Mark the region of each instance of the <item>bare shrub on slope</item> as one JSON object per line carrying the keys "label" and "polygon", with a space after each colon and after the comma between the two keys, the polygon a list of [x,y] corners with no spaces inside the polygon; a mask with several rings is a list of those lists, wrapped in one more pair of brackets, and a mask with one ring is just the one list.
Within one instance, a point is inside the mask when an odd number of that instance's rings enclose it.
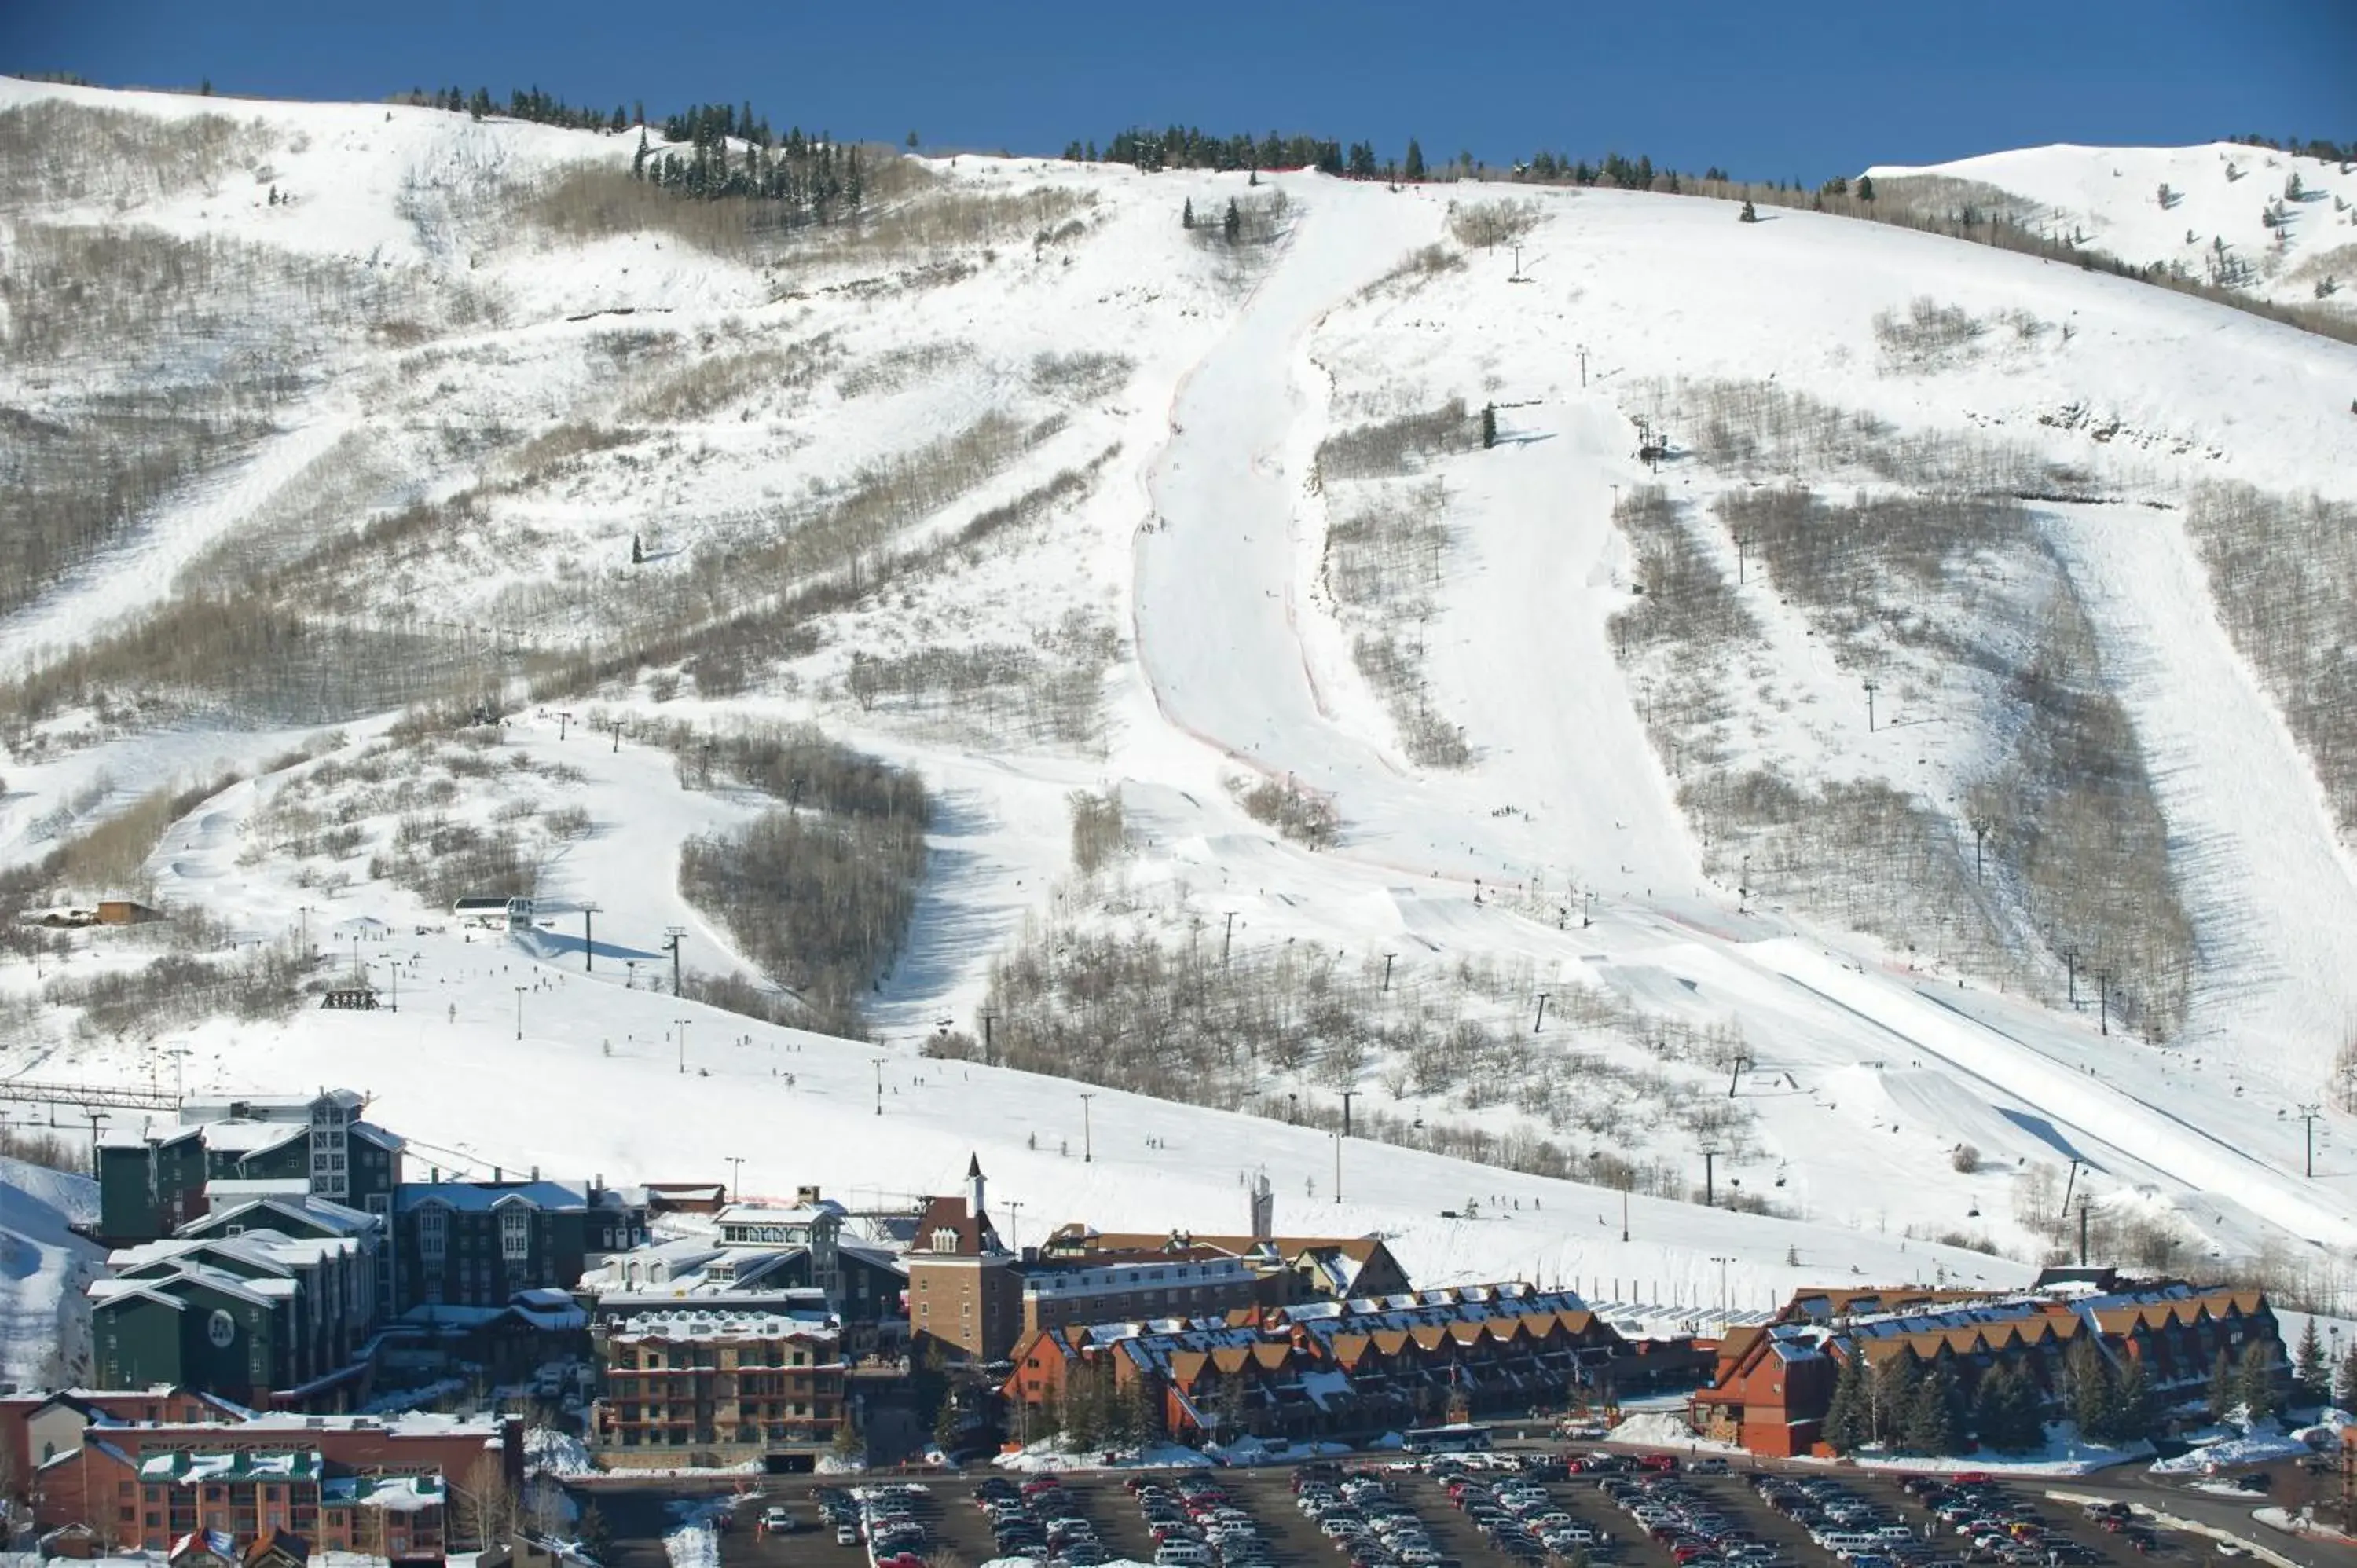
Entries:
{"label": "bare shrub on slope", "polygon": [[1423,622],[1432,612],[1431,592],[1438,586],[1440,559],[1448,543],[1444,488],[1435,481],[1409,486],[1350,486],[1355,503],[1328,524],[1323,579],[1346,626],[1351,628],[1353,661],[1390,711],[1409,757],[1422,767],[1459,768],[1469,765],[1472,754],[1459,729],[1432,711],[1425,699],[1422,631],[1410,636],[1398,629],[1410,621]]}
{"label": "bare shrub on slope", "polygon": [[617,410],[616,417],[625,422],[673,423],[705,420],[734,403],[761,391],[790,392],[809,389],[840,359],[841,350],[828,333],[804,340],[780,344],[764,344],[739,351],[706,354],[633,390]]}
{"label": "bare shrub on slope", "polygon": [[2357,507],[2316,497],[2297,498],[2243,485],[2212,485],[2193,491],[2186,522],[2203,563],[2221,622],[2265,685],[2315,770],[2343,836],[2357,833],[2357,661],[2350,652],[2357,647]]}
{"label": "bare shrub on slope", "polygon": [[260,120],[242,124],[217,113],[169,118],[49,99],[0,109],[0,212],[16,213],[91,203],[118,211],[199,185],[210,190],[234,171],[255,166],[271,150],[271,134]]}
{"label": "bare shrub on slope", "polygon": [[1724,755],[1719,729],[1733,714],[1726,667],[1760,631],[1718,567],[1691,534],[1680,509],[1659,486],[1634,488],[1615,505],[1614,520],[1632,545],[1635,597],[1609,622],[1620,663],[1641,673],[1649,693],[1642,712],[1650,737],[1672,764],[1713,765]]}
{"label": "bare shrub on slope", "polygon": [[1906,435],[1864,410],[1846,410],[1768,381],[1683,381],[1633,389],[1631,396],[1650,408],[1656,429],[1666,425],[1707,467],[1749,478],[1817,481],[1847,470],[1917,489],[1979,496],[2101,499],[2089,474],[2055,463],[2027,445],[1963,437],[1940,430]]}
{"label": "bare shrub on slope", "polygon": [[[1537,983],[1534,974],[1467,963],[1424,972],[1372,956],[1353,962],[1312,943],[1234,941],[1197,918],[1183,946],[1077,923],[1036,927],[993,962],[988,997],[1001,1064],[1178,1101],[1340,1130],[1340,1106],[1324,1098],[1349,1088],[1361,1095],[1351,1126],[1359,1136],[1522,1170],[1687,1198],[1689,1177],[1674,1166],[1630,1160],[1631,1143],[1648,1131],[1747,1153],[1754,1148],[1749,1107],[1725,1099],[1722,1075],[1744,1049],[1739,1031],[1631,1008],[1607,991],[1585,986],[1551,986],[1560,1034],[1534,1038],[1525,1022]],[[1521,1118],[1504,1129],[1444,1114],[1502,1109]],[[1393,1106],[1375,1104],[1368,1081],[1379,1082]]]}
{"label": "bare shrub on slope", "polygon": [[2157,806],[2132,723],[2104,682],[2092,622],[2066,579],[2055,594],[2036,652],[2015,678],[2009,696],[2018,708],[2010,757],[1996,777],[1975,785],[1966,802],[1975,821],[1984,824],[1996,856],[2018,885],[2026,914],[2040,931],[2054,960],[2072,955],[2082,995],[2108,980],[2111,1015],[2158,1039],[2176,1031],[2188,1004],[2196,939],[2173,873],[2167,824]]}
{"label": "bare shrub on slope", "polygon": [[1461,399],[1453,399],[1438,407],[1334,433],[1320,445],[1313,466],[1317,482],[1395,477],[1414,472],[1432,457],[1442,454],[1479,449],[1480,421],[1469,415]]}
{"label": "bare shrub on slope", "polygon": [[2047,325],[2023,309],[2005,310],[1986,321],[1955,306],[1944,306],[1928,296],[1917,296],[1904,316],[1887,310],[1876,314],[1873,326],[1886,371],[1931,371],[1975,359],[1993,342],[2021,346],[2035,342],[2043,334]]}
{"label": "bare shrub on slope", "polygon": [[903,655],[880,657],[856,650],[845,678],[845,688],[863,709],[926,714],[938,725],[1000,745],[1017,740],[1088,744],[1103,738],[1102,682],[1120,646],[1112,624],[1077,606],[1057,626],[1035,638],[1033,643],[927,647]]}
{"label": "bare shrub on slope", "polygon": [[679,875],[682,894],[729,931],[732,941],[762,972],[800,1002],[805,1027],[863,1038],[862,999],[903,950],[926,862],[931,800],[916,777],[835,745],[809,726],[753,728],[706,737],[683,725],[668,736],[683,784],[718,779],[764,790],[782,802],[743,829],[692,839],[683,847]]}
{"label": "bare shrub on slope", "polygon": [[1536,199],[1451,202],[1448,209],[1448,227],[1453,237],[1467,249],[1491,248],[1500,243],[1510,243],[1536,228],[1544,216],[1544,208]]}
{"label": "bare shrub on slope", "polygon": [[1119,789],[1115,787],[1102,793],[1076,790],[1067,798],[1071,820],[1071,843],[1073,865],[1082,878],[1093,877],[1126,848],[1126,829]]}

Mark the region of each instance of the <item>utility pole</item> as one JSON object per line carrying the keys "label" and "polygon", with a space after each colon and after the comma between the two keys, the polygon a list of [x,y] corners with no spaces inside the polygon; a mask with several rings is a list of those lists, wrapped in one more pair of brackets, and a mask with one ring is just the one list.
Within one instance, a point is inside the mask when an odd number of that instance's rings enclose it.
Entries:
{"label": "utility pole", "polygon": [[2066,962],[2066,973],[2070,1004],[2076,1012],[2078,1005],[2075,991],[2075,965],[2079,951],[2074,946],[2064,947],[2061,953]]}
{"label": "utility pole", "polygon": [[1233,924],[1237,915],[1236,911],[1227,911],[1224,917],[1225,922],[1222,945],[1222,967],[1224,971],[1228,966],[1232,944]]}
{"label": "utility pole", "polygon": [[1510,277],[1510,281],[1521,281],[1522,277],[1519,260],[1520,254],[1520,247],[1519,242],[1514,242],[1512,247],[1513,255],[1513,271]]}
{"label": "utility pole", "polygon": [[686,1018],[674,1018],[673,1022],[677,1031],[677,1039],[679,1065],[678,1069],[681,1075],[684,1075],[684,1047],[687,1029],[691,1020]]}
{"label": "utility pole", "polygon": [[1756,1067],[1757,1063],[1746,1055],[1738,1054],[1733,1063],[1727,1097],[1731,1100],[1736,1098],[1740,1073],[1747,1067]]}
{"label": "utility pole", "polygon": [[2091,1205],[2091,1197],[2083,1194],[2079,1200],[2079,1234],[2078,1261],[2080,1268],[2087,1267],[2089,1260],[2089,1216]]}
{"label": "utility pole", "polygon": [[1084,1163],[1092,1163],[1092,1133],[1091,1122],[1090,1103],[1094,1097],[1096,1091],[1082,1091],[1079,1095],[1083,1110],[1084,1137]]}
{"label": "utility pole", "polygon": [[567,727],[572,721],[573,715],[568,712],[560,711],[555,714],[560,722],[560,741],[565,740]]}
{"label": "utility pole", "polygon": [[1877,682],[1869,678],[1863,682],[1869,716],[1869,734],[1874,733],[1876,726],[1874,698],[1878,686]]}
{"label": "utility pole", "polygon": [[1585,389],[1587,384],[1587,368],[1588,349],[1582,344],[1576,347],[1576,353],[1578,360],[1581,387]]}
{"label": "utility pole", "polygon": [[2099,1034],[2108,1036],[2108,998],[2113,975],[2107,967],[2097,972],[2099,989]]}
{"label": "utility pole", "polygon": [[1975,882],[1983,881],[1983,845],[1988,832],[1988,823],[1984,820],[1976,819],[1971,822],[1975,840]]}
{"label": "utility pole", "polygon": [[875,1114],[879,1118],[883,1113],[883,1087],[880,1069],[888,1058],[880,1056],[872,1058],[876,1073],[876,1099]]}
{"label": "utility pole", "polygon": [[1701,1151],[1706,1160],[1706,1207],[1715,1207],[1715,1161],[1720,1151],[1714,1148],[1707,1148]]}
{"label": "utility pole", "polygon": [[1346,1137],[1351,1134],[1351,1101],[1358,1090],[1344,1090],[1340,1091],[1342,1101],[1342,1122],[1341,1135]]}
{"label": "utility pole", "polygon": [[1334,1136],[1334,1157],[1335,1163],[1334,1182],[1335,1202],[1339,1207],[1342,1202],[1342,1150],[1343,1135],[1338,1132]]}
{"label": "utility pole", "polygon": [[594,913],[602,912],[602,906],[595,901],[584,902],[581,910],[585,924],[585,972],[594,971],[594,949],[593,920]]}
{"label": "utility pole", "polygon": [[1384,970],[1382,991],[1384,994],[1388,993],[1392,979],[1394,963],[1397,955],[1394,952],[1387,952],[1383,955],[1384,961]]}
{"label": "utility pole", "polygon": [[1026,1205],[1024,1200],[1004,1199],[1004,1206],[1010,1210],[1010,1229],[1009,1244],[1019,1257],[1021,1253],[1019,1241],[1019,1224],[1020,1211]]}
{"label": "utility pole", "polygon": [[1721,1274],[1720,1304],[1721,1307],[1721,1337],[1725,1337],[1728,1326],[1730,1309],[1727,1294],[1727,1268],[1732,1260],[1728,1255],[1715,1255],[1709,1260],[1719,1264]]}
{"label": "utility pole", "polygon": [[996,1014],[996,1010],[986,1008],[981,1011],[981,1018],[985,1027],[985,1067],[995,1066],[994,1026]]}
{"label": "utility pole", "polygon": [[2313,1178],[2314,1125],[2321,1112],[2320,1104],[2302,1104],[2297,1112],[2304,1123],[2306,1149],[2304,1173],[2307,1177]]}
{"label": "utility pole", "polygon": [[1747,567],[1748,547],[1750,542],[1749,532],[1737,532],[1732,538],[1738,553],[1738,587],[1744,585],[1747,580]]}
{"label": "utility pole", "polygon": [[1549,997],[1547,993],[1540,993],[1537,996],[1537,1004],[1533,1031],[1534,1035],[1540,1033],[1543,1027],[1544,1014]]}
{"label": "utility pole", "polygon": [[1630,1187],[1624,1182],[1620,1187],[1622,1216],[1622,1222],[1620,1239],[1624,1243],[1630,1240]]}
{"label": "utility pole", "polygon": [[523,1039],[522,1026],[522,1002],[527,987],[518,984],[514,989],[516,999],[516,1012],[515,1038],[519,1043]]}
{"label": "utility pole", "polygon": [[681,959],[680,945],[683,939],[687,933],[684,927],[674,925],[666,928],[667,947],[672,958],[673,972],[673,993],[676,998],[681,993]]}
{"label": "utility pole", "polygon": [[725,1156],[725,1160],[732,1165],[731,1202],[738,1201],[741,1197],[741,1167],[745,1161],[743,1156]]}

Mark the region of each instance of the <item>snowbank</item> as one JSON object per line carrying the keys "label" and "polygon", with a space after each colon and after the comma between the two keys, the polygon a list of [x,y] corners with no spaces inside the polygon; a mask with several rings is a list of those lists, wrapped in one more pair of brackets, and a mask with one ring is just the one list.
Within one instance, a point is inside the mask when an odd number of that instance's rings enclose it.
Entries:
{"label": "snowbank", "polygon": [[1213,1461],[1203,1453],[1177,1444],[1159,1444],[1135,1449],[1091,1448],[1076,1452],[1067,1450],[1059,1439],[1046,1439],[1012,1453],[999,1455],[993,1462],[998,1468],[1027,1473],[1047,1473],[1071,1470],[1200,1468],[1209,1466]]}
{"label": "snowbank", "polygon": [[[1271,1442],[1248,1434],[1231,1444],[1208,1443],[1201,1451],[1214,1463],[1237,1467],[1252,1467],[1299,1462],[1309,1458],[1344,1455],[1355,1451],[1347,1444],[1317,1441],[1289,1442],[1281,1439]],[[1396,1446],[1399,1441],[1394,1434],[1389,1438],[1390,1445]]]}
{"label": "snowbank", "polygon": [[2236,1419],[2224,1434],[2202,1443],[2183,1455],[2156,1461],[2149,1468],[2153,1473],[2169,1475],[2201,1475],[2222,1467],[2259,1464],[2311,1453],[2315,1447],[2299,1434],[2283,1432],[2280,1423],[2271,1419],[2253,1424]]}
{"label": "snowbank", "polygon": [[1949,1472],[1964,1470],[2025,1477],[2064,1477],[2083,1475],[2152,1456],[2153,1449],[2146,1441],[2117,1446],[2082,1441],[2071,1423],[2052,1426],[2045,1448],[2036,1453],[2010,1455],[1992,1454],[1938,1456],[1851,1455],[1850,1459],[1861,1468],[1896,1472]]}
{"label": "snowbank", "polygon": [[1733,1455],[1746,1453],[1739,1445],[1705,1438],[1694,1432],[1682,1416],[1663,1412],[1648,1412],[1628,1417],[1608,1434],[1606,1442],[1654,1448],[1674,1448],[1699,1452]]}
{"label": "snowbank", "polygon": [[672,1568],[721,1568],[717,1521],[728,1512],[736,1499],[724,1498],[691,1502],[673,1502],[669,1509],[681,1522],[664,1533],[663,1542]]}

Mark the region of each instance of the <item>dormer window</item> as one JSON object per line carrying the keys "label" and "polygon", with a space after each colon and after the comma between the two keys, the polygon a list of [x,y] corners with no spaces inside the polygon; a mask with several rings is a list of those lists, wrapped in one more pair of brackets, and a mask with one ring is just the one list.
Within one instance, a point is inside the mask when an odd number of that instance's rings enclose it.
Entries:
{"label": "dormer window", "polygon": [[958,1249],[958,1237],[954,1229],[945,1227],[935,1230],[932,1239],[932,1250],[936,1252],[955,1252]]}

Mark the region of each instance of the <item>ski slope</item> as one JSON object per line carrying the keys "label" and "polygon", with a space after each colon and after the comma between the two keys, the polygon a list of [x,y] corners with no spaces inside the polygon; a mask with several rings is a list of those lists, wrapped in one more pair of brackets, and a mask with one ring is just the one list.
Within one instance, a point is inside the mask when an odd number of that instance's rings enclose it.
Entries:
{"label": "ski slope", "polygon": [[[1011,199],[1024,216],[1005,232],[880,254],[816,243],[771,269],[650,231],[576,242],[498,220],[504,193],[636,143],[415,109],[218,102],[0,82],[0,98],[239,115],[292,203],[251,200],[236,181],[43,217],[234,236],[481,289],[498,308],[424,345],[352,345],[252,458],[158,510],[129,540],[0,628],[0,660],[37,664],[66,636],[165,602],[178,575],[264,510],[313,489],[348,434],[375,443],[350,528],[418,496],[483,496],[457,532],[331,588],[344,613],[414,614],[573,647],[720,551],[792,525],[792,507],[999,413],[1041,435],[895,535],[912,551],[1070,471],[1091,477],[1005,538],[828,615],[810,649],[723,696],[683,665],[511,713],[498,785],[460,780],[446,811],[477,826],[577,808],[591,824],[540,865],[551,924],[520,943],[468,933],[368,869],[413,806],[315,776],[361,761],[391,717],[261,736],[202,712],[125,732],[75,714],[5,762],[0,855],[16,863],[143,791],[235,763],[249,771],[165,833],[145,871],[167,905],[207,910],[242,942],[307,940],[401,984],[401,1013],[183,1025],[192,1088],[352,1082],[430,1163],[686,1180],[741,1154],[747,1191],[911,1194],[942,1187],[976,1150],[1019,1225],[1232,1226],[1246,1172],[1270,1172],[1286,1227],[1384,1230],[1421,1282],[1523,1274],[1614,1299],[1752,1307],[1803,1282],[2024,1277],[2054,1234],[2043,1183],[2171,1230],[2177,1266],[2286,1251],[2331,1274],[2357,1235],[2347,1117],[2327,1110],[2312,1180],[2298,1107],[2321,1101],[2357,974],[2357,894],[2309,765],[2221,629],[2173,510],[2191,485],[2227,478],[2357,496],[2356,349],[2134,283],[1884,226],[1646,193],[1369,186],[1284,173],[1285,233],[1263,253],[1227,259],[1176,220],[1249,192],[1241,177],[967,157],[925,160],[935,195]],[[1700,547],[1737,582],[1735,546],[1707,518],[1713,494],[1779,478],[1638,463],[1631,415],[1690,428],[1685,386],[1711,379],[1766,381],[1908,432],[2018,443],[2092,474],[2124,504],[2038,511],[2089,612],[2149,764],[2200,940],[2189,1029],[2156,1048],[2072,1010],[1713,875],[1609,631],[1641,578],[1615,499],[1656,480],[1694,507]],[[1385,1112],[1651,1162],[1699,1189],[1702,1144],[1678,1116],[1725,1099],[1742,1120],[1713,1176],[1779,1218],[1640,1196],[1623,1244],[1615,1191],[1105,1090],[1085,1114],[1071,1083],[923,1057],[944,1027],[976,1035],[994,959],[1042,928],[1399,961],[1435,1020],[1511,1017],[1550,1062],[1597,1062],[1601,1129],[1565,1128],[1375,1058],[1349,1085]],[[658,991],[673,926],[695,969],[759,978],[676,886],[681,844],[748,822],[767,801],[686,785],[670,753],[581,727],[589,713],[650,724],[811,723],[925,779],[941,807],[907,951],[874,991],[871,1043],[828,1040],[682,1003]],[[1426,701],[1465,734],[1467,768],[1417,767],[1353,656],[1321,568],[1339,496],[1311,482],[1319,443],[1377,412],[1496,403],[1500,445],[1432,457],[1449,530],[1417,635]],[[1917,665],[1870,728],[1852,671],[1753,564],[1736,592],[1762,631],[1730,673],[1729,766],[1772,763],[1804,783],[1878,779],[1944,810],[2003,750],[1968,714],[2007,672]],[[855,658],[1067,645],[1076,623],[1107,632],[1098,725],[1076,739],[992,715],[1017,698],[861,702],[847,688]],[[0,1072],[145,1080],[159,1041],[92,1036],[28,961],[6,960],[0,990],[24,1001]],[[1876,322],[1925,296],[1987,321],[2029,319],[1930,367],[1895,367]],[[1577,993],[1680,1029],[1737,1031],[1743,1066],[1703,1065],[1562,1016]],[[1116,788],[1129,828],[1119,865],[1091,884],[1072,875],[1066,797]],[[1265,779],[1332,801],[1339,842],[1312,853],[1249,817],[1235,792]],[[1449,240],[1450,203],[1531,199],[1519,261]],[[464,435],[495,423],[518,438],[587,427],[621,444],[542,467]],[[649,413],[645,395],[738,358],[763,368],[717,403]],[[1261,1102],[1333,1106],[1341,1084],[1317,1064],[1261,1070]],[[323,811],[365,842],[337,856],[281,849],[289,804]],[[156,950],[101,933],[64,960],[69,974],[143,961]],[[1965,177],[2001,182],[2072,161],[2050,148]],[[2212,148],[2151,152],[2193,186]],[[1404,257],[1437,244],[1451,264],[1396,276]],[[597,901],[594,955],[574,910]]]}

